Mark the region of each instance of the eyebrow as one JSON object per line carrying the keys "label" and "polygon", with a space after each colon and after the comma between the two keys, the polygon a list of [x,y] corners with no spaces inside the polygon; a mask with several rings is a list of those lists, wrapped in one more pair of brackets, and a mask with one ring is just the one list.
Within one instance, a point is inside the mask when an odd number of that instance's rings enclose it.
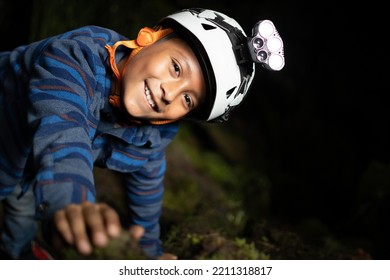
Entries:
{"label": "eyebrow", "polygon": [[188,60],[188,55],[186,55],[180,50],[176,50],[176,51],[178,54],[180,58],[180,61],[184,61],[185,67],[187,69],[188,69],[189,74],[192,74],[192,68],[191,68],[189,63]]}
{"label": "eyebrow", "polygon": [[187,68],[190,75],[192,74],[192,67],[191,69],[189,62],[187,61],[189,60],[184,58],[185,56],[181,54],[181,55],[183,58],[184,62],[186,66],[186,70]]}
{"label": "eyebrow", "polygon": [[[192,90],[192,92],[195,96],[194,100],[193,101],[193,107],[190,109],[193,110],[199,107],[202,102],[199,99],[199,94],[201,94],[200,92],[196,92]],[[188,61],[188,59],[185,59],[186,55],[185,57],[182,53],[181,55],[184,61],[185,66],[186,64],[186,68],[188,72],[192,79],[192,69]]]}
{"label": "eyebrow", "polygon": [[[188,56],[186,55],[184,55],[182,51],[178,51],[178,53],[180,56],[181,57],[181,61],[184,61],[185,67],[190,75],[192,75],[193,72],[188,61]],[[195,108],[199,107],[202,103],[200,99],[199,101],[199,98],[195,98],[194,101],[195,101],[193,105],[194,105],[194,108],[192,110]],[[193,91],[191,92],[197,96],[202,93],[200,92],[195,92]]]}

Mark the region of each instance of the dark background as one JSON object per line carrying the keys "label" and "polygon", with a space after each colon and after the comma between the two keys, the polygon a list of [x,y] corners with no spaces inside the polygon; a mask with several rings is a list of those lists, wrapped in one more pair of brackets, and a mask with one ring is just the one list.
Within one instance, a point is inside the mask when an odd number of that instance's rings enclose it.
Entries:
{"label": "dark background", "polygon": [[[153,25],[162,17],[181,8],[197,6],[218,10],[236,19],[248,33],[259,19],[272,19],[285,43],[286,66],[281,72],[269,72],[259,67],[254,86],[241,108],[232,114],[231,121],[223,126],[226,131],[240,137],[245,144],[244,149],[228,145],[224,149],[227,161],[262,175],[270,182],[267,206],[258,216],[299,225],[303,220],[317,219],[341,239],[348,237],[369,252],[374,259],[389,259],[389,241],[390,155],[388,58],[384,8],[373,3],[346,5],[339,2],[257,1],[237,1],[228,4],[223,1],[89,1],[10,1],[0,0],[0,19],[1,51],[86,24],[96,24],[112,28],[132,38],[140,27]],[[205,149],[223,150],[219,146],[198,135],[205,141]],[[256,197],[256,189],[250,193]],[[197,132],[203,128],[194,128]]]}

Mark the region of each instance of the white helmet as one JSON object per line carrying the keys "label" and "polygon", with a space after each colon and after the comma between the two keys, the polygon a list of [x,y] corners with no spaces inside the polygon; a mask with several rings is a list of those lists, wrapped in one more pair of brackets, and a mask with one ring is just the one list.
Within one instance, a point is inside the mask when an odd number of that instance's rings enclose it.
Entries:
{"label": "white helmet", "polygon": [[[224,14],[212,10],[196,8],[182,10],[170,15],[160,21],[160,25],[165,26],[172,27],[177,34],[185,39],[194,51],[201,65],[206,81],[208,99],[203,106],[189,115],[189,118],[197,120],[213,122],[222,122],[227,120],[232,109],[239,105],[247,93],[253,80],[255,73],[255,62],[263,63],[268,69],[275,70],[280,70],[284,64],[283,44],[281,39],[275,28],[268,36],[279,39],[281,45],[279,49],[275,51],[275,46],[272,51],[268,49],[266,44],[259,49],[258,41],[260,36],[266,42],[267,38],[262,37],[258,29],[253,31],[253,37],[248,38],[240,25],[233,19]],[[277,53],[282,59],[282,64],[271,68],[269,64],[272,53]],[[254,27],[258,27],[259,23]],[[256,42],[253,40],[257,38]]]}

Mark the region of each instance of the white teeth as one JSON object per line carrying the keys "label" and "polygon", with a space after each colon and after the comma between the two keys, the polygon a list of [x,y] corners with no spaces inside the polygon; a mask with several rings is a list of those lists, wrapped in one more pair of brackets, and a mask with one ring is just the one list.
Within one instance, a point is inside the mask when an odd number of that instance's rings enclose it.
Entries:
{"label": "white teeth", "polygon": [[149,88],[145,85],[145,94],[148,101],[148,102],[152,108],[156,108],[154,107],[156,106],[150,94],[150,92]]}

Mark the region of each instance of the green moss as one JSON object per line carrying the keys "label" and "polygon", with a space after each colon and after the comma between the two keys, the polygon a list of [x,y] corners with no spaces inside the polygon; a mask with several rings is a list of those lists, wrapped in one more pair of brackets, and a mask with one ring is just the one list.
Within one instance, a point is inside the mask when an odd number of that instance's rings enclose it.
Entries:
{"label": "green moss", "polygon": [[163,207],[168,210],[175,211],[185,214],[189,214],[194,213],[196,207],[199,203],[201,196],[197,187],[197,184],[192,181],[188,180],[184,180],[182,181],[176,182],[176,184],[167,188],[165,192],[164,197]]}
{"label": "green moss", "polygon": [[135,240],[131,239],[127,231],[123,231],[119,237],[111,239],[106,247],[102,248],[95,248],[91,254],[87,256],[82,255],[78,253],[76,249],[72,246],[67,245],[63,243],[59,246],[51,249],[55,249],[55,254],[58,258],[68,260],[126,260],[147,259],[147,257],[138,245],[138,244]]}

